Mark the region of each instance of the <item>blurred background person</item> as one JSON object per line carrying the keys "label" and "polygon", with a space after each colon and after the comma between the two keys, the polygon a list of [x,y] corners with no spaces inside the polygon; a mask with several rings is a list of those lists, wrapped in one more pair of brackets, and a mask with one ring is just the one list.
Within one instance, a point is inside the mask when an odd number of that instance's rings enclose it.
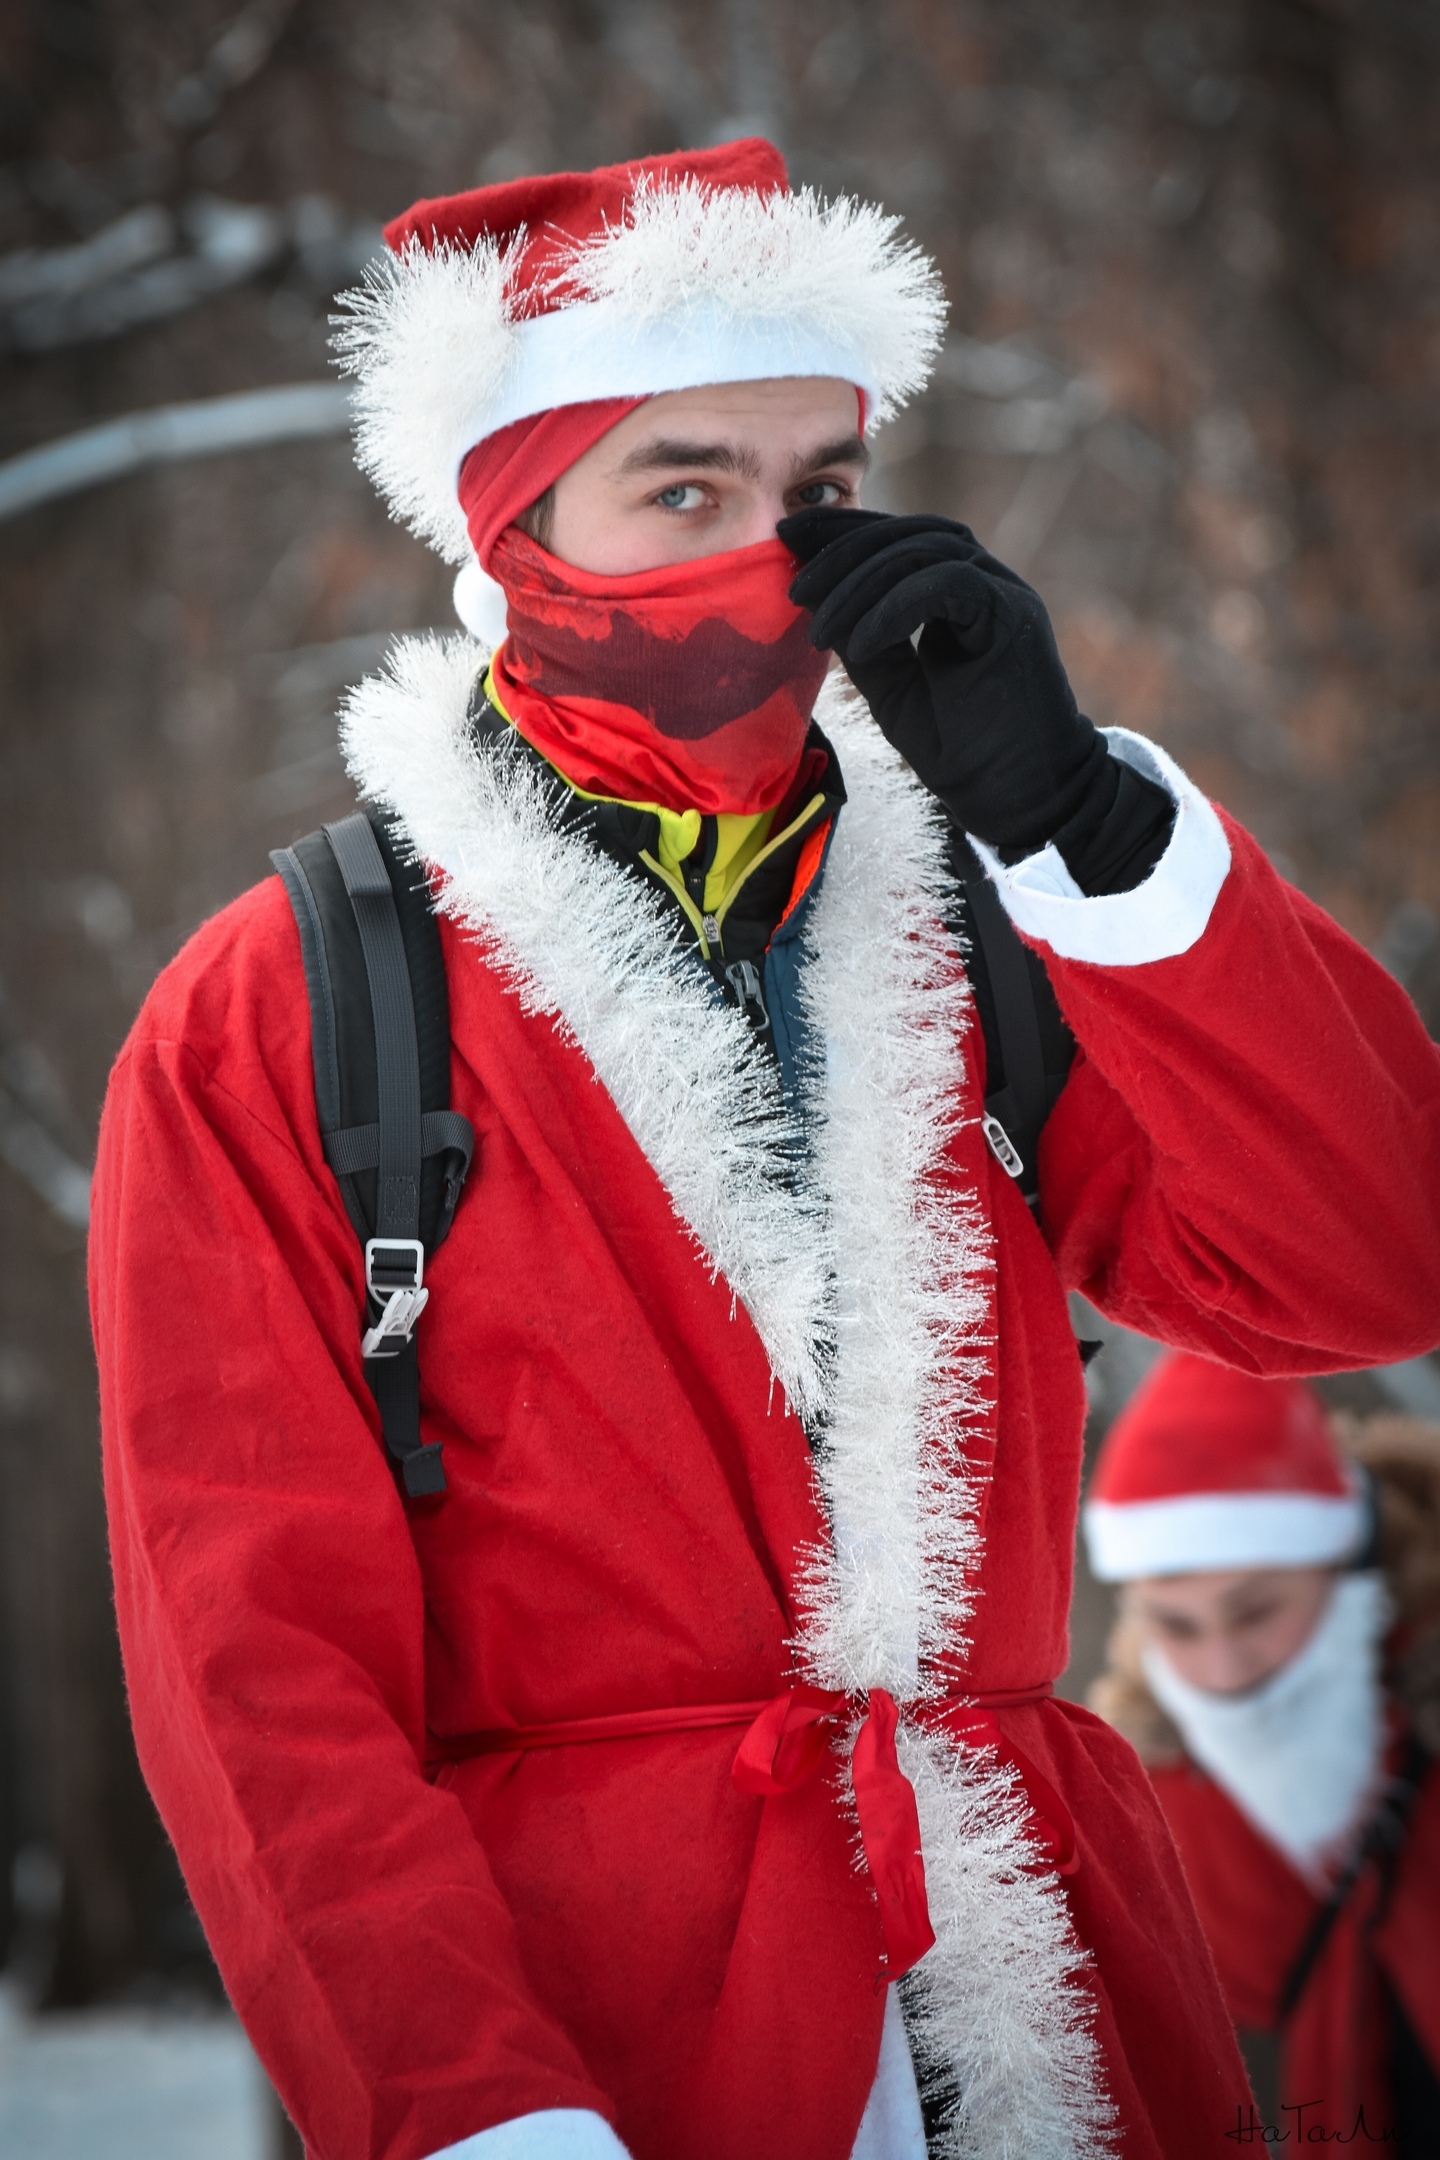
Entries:
{"label": "blurred background person", "polygon": [[[1107,1666],[1088,1699],[1142,1754],[1175,1837],[1233,2017],[1250,2044],[1263,2114],[1301,2143],[1312,2133],[1390,2143],[1408,2160],[1440,2155],[1440,1427],[1394,1416],[1336,1423],[1307,1382],[1256,1378],[1183,1353],[1162,1359],[1109,1431],[1083,1513],[1091,1570],[1123,1588]],[[1260,2035],[1279,2039],[1273,2082]]]}

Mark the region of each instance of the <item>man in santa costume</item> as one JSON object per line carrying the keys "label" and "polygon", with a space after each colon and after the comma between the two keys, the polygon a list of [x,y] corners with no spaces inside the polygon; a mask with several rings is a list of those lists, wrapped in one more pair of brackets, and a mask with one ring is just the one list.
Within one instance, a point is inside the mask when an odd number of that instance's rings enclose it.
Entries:
{"label": "man in santa costume", "polygon": [[[789,191],[778,153],[758,140],[591,173],[524,180],[415,206],[347,320],[362,459],[402,516],[458,562],[464,613],[503,589],[505,641],[409,639],[347,705],[350,770],[434,888],[450,997],[450,1098],[479,1136],[470,1186],[432,1264],[419,1342],[425,1446],[443,1449],[444,1497],[409,1499],[389,1471],[360,1354],[363,1259],[320,1145],[301,945],[278,879],[208,923],[156,984],[113,1076],[96,1175],[94,1298],[120,1621],[141,1758],[236,2006],[317,2160],[900,2159],[934,2151],[1043,2160],[1215,2153],[1245,2080],[1169,1838],[1135,1755],[1089,1712],[1060,1701],[1084,1397],[1066,1287],[1133,1325],[1264,1372],[1399,1359],[1440,1336],[1440,1065],[1402,993],[1149,743],[1078,714],[1039,598],[949,520],[859,512],[866,434],[925,381],[943,319],[936,273],[878,209]],[[1003,907],[1046,965],[1079,1049],[1045,1131],[1037,1218],[983,1113],[986,1054],[956,936],[951,834],[970,833]]]}
{"label": "man in santa costume", "polygon": [[1440,1542],[1440,1430],[1389,1417],[1352,1430],[1352,1452],[1342,1455],[1322,1400],[1303,1380],[1263,1378],[1182,1353],[1162,1361],[1110,1431],[1083,1514],[1093,1572],[1125,1586],[1108,1667],[1090,1700],[1142,1753],[1174,1835],[1236,2024],[1280,2037],[1277,2127],[1298,2142],[1387,2142],[1406,2160],[1440,2155]]}

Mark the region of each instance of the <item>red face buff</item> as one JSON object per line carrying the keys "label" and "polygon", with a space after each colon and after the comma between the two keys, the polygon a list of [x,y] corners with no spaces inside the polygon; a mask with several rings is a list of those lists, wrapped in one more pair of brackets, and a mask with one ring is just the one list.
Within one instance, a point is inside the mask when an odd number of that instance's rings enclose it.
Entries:
{"label": "red face buff", "polygon": [[796,562],[778,539],[625,577],[601,577],[559,562],[513,526],[502,532],[491,553],[490,570],[507,594],[509,634],[491,662],[494,692],[523,735],[574,784],[586,792],[680,809],[752,813],[775,807],[785,796],[796,771],[827,661],[809,643],[807,614],[787,597]]}

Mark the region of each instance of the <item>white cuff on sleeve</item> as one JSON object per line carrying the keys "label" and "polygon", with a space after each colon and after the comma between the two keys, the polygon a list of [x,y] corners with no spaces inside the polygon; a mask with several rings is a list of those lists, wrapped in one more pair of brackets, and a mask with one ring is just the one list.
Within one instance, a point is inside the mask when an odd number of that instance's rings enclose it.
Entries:
{"label": "white cuff on sleeve", "polygon": [[589,2110],[558,2109],[533,2112],[477,2133],[428,2156],[428,2160],[628,2160],[627,2151],[603,2117]]}
{"label": "white cuff on sleeve", "polygon": [[1021,931],[1046,943],[1059,957],[1109,966],[1139,965],[1185,953],[1202,935],[1230,865],[1230,846],[1222,825],[1210,803],[1161,749],[1128,729],[1104,729],[1112,755],[1166,790],[1178,807],[1167,848],[1146,879],[1129,892],[1089,897],[1083,894],[1053,844],[1009,868],[980,840],[970,837],[1012,920]]}

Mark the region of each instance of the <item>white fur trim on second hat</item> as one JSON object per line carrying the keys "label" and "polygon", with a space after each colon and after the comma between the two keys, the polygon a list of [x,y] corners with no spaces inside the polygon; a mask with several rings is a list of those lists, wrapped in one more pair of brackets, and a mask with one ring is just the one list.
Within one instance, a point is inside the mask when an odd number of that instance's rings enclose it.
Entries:
{"label": "white fur trim on second hat", "polygon": [[1358,1489],[1347,1495],[1331,1497],[1305,1492],[1263,1492],[1188,1494],[1121,1505],[1092,1499],[1083,1510],[1083,1525],[1091,1572],[1101,1581],[1123,1581],[1168,1574],[1270,1566],[1332,1565],[1351,1558],[1359,1546],[1369,1519],[1365,1499]]}

